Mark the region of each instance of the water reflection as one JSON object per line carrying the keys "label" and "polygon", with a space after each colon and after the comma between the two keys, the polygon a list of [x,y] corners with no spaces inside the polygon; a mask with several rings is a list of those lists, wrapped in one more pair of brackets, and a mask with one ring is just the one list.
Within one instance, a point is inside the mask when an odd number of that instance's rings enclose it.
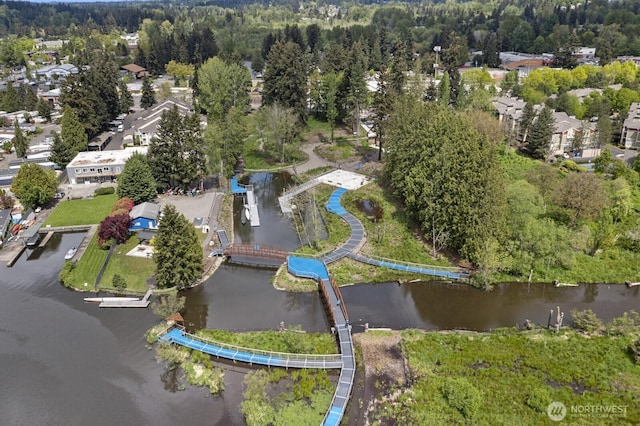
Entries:
{"label": "water reflection", "polygon": [[587,284],[576,287],[554,287],[548,284],[531,284],[521,283],[499,284],[490,292],[481,291],[466,285],[431,282],[427,283],[407,283],[400,285],[396,283],[376,284],[362,284],[341,288],[352,323],[357,331],[362,330],[366,322],[370,327],[419,328],[435,330],[448,329],[488,330],[498,327],[509,327],[523,324],[526,318],[535,323],[546,325],[549,311],[559,306],[570,322],[570,309],[592,309],[604,322],[640,306],[640,296],[637,288],[628,288],[624,286]]}

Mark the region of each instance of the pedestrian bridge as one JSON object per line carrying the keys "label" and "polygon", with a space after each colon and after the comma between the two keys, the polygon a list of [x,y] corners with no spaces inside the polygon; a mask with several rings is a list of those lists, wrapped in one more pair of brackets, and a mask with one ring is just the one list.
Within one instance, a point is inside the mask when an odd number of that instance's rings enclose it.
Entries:
{"label": "pedestrian bridge", "polygon": [[227,262],[232,263],[253,266],[278,268],[287,260],[288,252],[273,246],[255,243],[235,243],[226,246],[223,250],[223,255],[226,256]]}
{"label": "pedestrian bridge", "polygon": [[342,368],[343,364],[342,356],[338,354],[328,355],[284,353],[247,348],[216,341],[191,334],[175,327],[159,338],[161,341],[178,344],[196,350],[221,358],[237,361],[274,367],[295,368],[332,369]]}

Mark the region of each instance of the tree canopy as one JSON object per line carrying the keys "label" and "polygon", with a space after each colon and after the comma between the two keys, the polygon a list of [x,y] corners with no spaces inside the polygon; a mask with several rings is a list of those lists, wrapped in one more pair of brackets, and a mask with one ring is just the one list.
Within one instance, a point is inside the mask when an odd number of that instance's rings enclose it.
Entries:
{"label": "tree canopy", "polygon": [[404,201],[407,210],[414,219],[418,221],[426,234],[448,235],[449,245],[477,264],[481,264],[487,248],[491,242],[497,240],[504,218],[505,201],[501,167],[497,155],[497,143],[475,130],[466,116],[435,103],[425,103],[411,96],[403,96],[398,103],[390,119],[386,141],[387,157],[385,170],[395,194]]}
{"label": "tree canopy", "polygon": [[11,190],[25,207],[32,208],[39,206],[52,199],[57,189],[58,182],[54,171],[44,168],[36,163],[24,163],[21,166],[11,186]]}
{"label": "tree canopy", "polygon": [[222,120],[232,107],[236,107],[244,111],[249,105],[249,90],[251,86],[251,78],[249,70],[244,66],[234,63],[228,64],[218,57],[214,57],[207,60],[198,71],[198,80],[197,84],[199,93],[199,102],[201,107],[207,112],[208,116],[218,121]]}
{"label": "tree canopy", "polygon": [[157,186],[146,156],[139,153],[134,153],[127,161],[122,172],[118,177],[118,182],[117,193],[120,198],[127,197],[131,199],[135,204],[150,201],[155,199],[157,195]]}
{"label": "tree canopy", "polygon": [[155,279],[159,288],[167,288],[176,287],[180,289],[194,285],[202,274],[203,256],[203,250],[197,237],[194,226],[180,213],[176,209],[173,205],[169,204],[163,208],[163,215],[159,225],[158,233],[154,240],[155,253],[153,258],[156,265]]}

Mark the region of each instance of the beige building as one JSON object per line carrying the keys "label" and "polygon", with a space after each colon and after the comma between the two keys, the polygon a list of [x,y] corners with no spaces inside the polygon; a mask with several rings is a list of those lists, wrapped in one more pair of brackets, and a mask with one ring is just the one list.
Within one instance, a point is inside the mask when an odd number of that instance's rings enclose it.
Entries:
{"label": "beige building", "polygon": [[624,122],[621,137],[621,144],[622,142],[626,148],[640,149],[640,103],[632,103],[629,110],[628,117]]}

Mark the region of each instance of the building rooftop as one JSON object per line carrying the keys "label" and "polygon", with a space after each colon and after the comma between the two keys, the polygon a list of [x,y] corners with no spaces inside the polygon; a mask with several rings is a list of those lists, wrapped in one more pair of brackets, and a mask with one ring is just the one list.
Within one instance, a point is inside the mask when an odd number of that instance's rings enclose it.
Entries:
{"label": "building rooftop", "polygon": [[147,154],[148,147],[143,146],[139,147],[132,147],[121,150],[99,151],[87,151],[78,153],[76,157],[66,166],[68,167],[75,167],[93,165],[123,164],[136,152],[143,154]]}
{"label": "building rooftop", "polygon": [[134,206],[129,214],[132,219],[140,218],[140,217],[157,220],[160,210],[160,206],[157,204],[145,202],[138,205]]}

